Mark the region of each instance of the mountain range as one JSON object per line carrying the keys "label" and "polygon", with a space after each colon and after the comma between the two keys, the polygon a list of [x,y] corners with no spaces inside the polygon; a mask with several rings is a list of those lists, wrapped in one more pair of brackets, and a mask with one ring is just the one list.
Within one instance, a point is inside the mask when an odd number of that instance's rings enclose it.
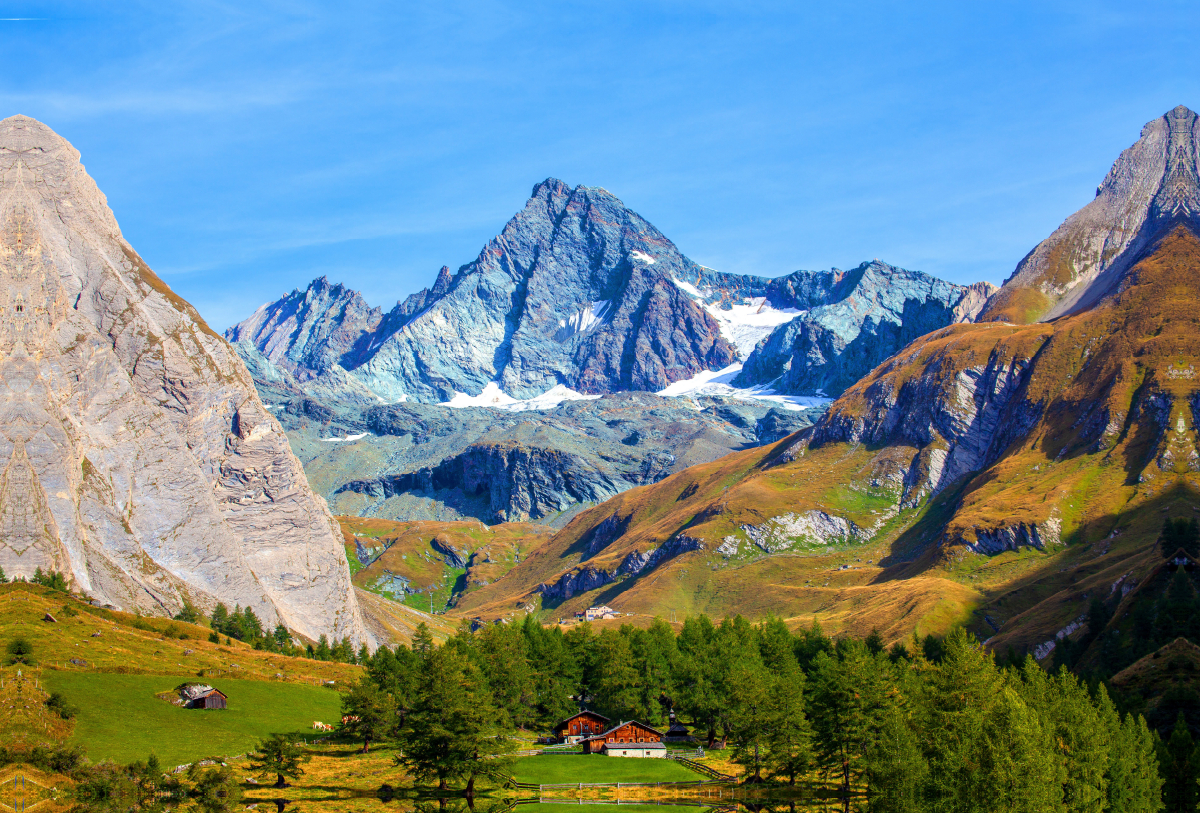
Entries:
{"label": "mountain range", "polygon": [[432,286],[408,297],[387,313],[369,306],[357,292],[322,278],[265,306],[226,332],[259,380],[325,401],[445,403],[464,396],[530,399],[556,391],[567,397],[627,391],[657,391],[720,370],[734,386],[801,395],[836,395],[913,338],[944,325],[972,320],[995,288],[984,282],[966,288],[872,260],[850,271],[798,271],[778,278],[725,274],[694,263],[648,222],[607,191],[548,179],[535,187],[527,204],[475,258],[452,274],[443,266]]}

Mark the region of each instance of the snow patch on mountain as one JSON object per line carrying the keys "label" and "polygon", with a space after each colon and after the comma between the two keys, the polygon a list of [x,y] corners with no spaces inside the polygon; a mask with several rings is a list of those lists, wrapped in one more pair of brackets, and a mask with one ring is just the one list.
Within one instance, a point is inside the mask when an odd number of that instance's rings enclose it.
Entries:
{"label": "snow patch on mountain", "polygon": [[749,355],[760,341],[764,339],[778,326],[806,313],[806,311],[793,308],[775,308],[768,304],[765,297],[755,297],[733,305],[727,310],[714,305],[706,305],[704,309],[715,318],[723,335],[737,350],[740,357],[744,359]]}
{"label": "snow patch on mountain", "polygon": [[776,308],[769,304],[766,296],[746,297],[739,302],[725,308],[708,301],[713,298],[714,292],[711,288],[701,289],[692,283],[672,277],[674,284],[698,302],[717,322],[722,336],[735,347],[740,358],[744,359],[753,351],[757,344],[771,334],[775,328],[805,314],[807,311],[794,308]]}
{"label": "snow patch on mountain", "polygon": [[735,363],[719,371],[703,371],[691,379],[676,382],[655,394],[664,397],[696,397],[703,396],[737,398],[749,400],[775,402],[787,410],[798,411],[806,408],[826,406],[833,399],[823,397],[779,394],[768,386],[756,386],[745,388],[733,387],[731,383],[741,371],[742,363]]}
{"label": "snow patch on mountain", "polygon": [[504,392],[496,382],[490,382],[478,396],[472,396],[465,393],[456,392],[453,398],[441,405],[453,408],[486,407],[515,411],[540,410],[552,409],[564,401],[575,400],[595,400],[601,395],[589,395],[577,392],[563,385],[557,385],[544,393],[529,399],[516,399]]}

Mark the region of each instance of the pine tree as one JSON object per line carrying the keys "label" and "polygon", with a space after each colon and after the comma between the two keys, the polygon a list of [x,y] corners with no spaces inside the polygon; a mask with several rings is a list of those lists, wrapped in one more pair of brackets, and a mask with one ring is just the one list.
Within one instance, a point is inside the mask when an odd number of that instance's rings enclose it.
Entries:
{"label": "pine tree", "polygon": [[887,707],[882,717],[878,735],[867,751],[864,768],[871,813],[905,813],[924,809],[920,803],[929,777],[929,765],[918,744],[926,733],[916,730],[908,710],[898,705]]}
{"label": "pine tree", "polygon": [[1038,667],[1030,665],[1022,672],[1025,679],[1021,695],[1036,712],[1057,756],[1060,767],[1064,811],[1101,811],[1107,800],[1107,775],[1111,742],[1110,730],[1087,691],[1069,671],[1061,670],[1052,678]]}
{"label": "pine tree", "polygon": [[761,781],[761,768],[767,757],[767,734],[772,724],[773,709],[767,689],[767,677],[760,668],[743,667],[735,670],[733,680],[734,687],[729,697],[730,713],[730,731],[734,744],[732,760],[748,771],[753,771],[754,781]]}
{"label": "pine tree", "polygon": [[219,601],[211,613],[210,626],[213,631],[220,634],[225,634],[227,630],[227,626],[229,619],[229,612],[227,607]]}
{"label": "pine tree", "polygon": [[919,729],[924,732],[923,749],[930,768],[925,793],[933,810],[973,812],[1061,811],[1064,773],[1036,711],[1028,705],[1012,682],[1019,679],[1001,673],[981,646],[959,629],[946,637],[942,661],[921,679],[917,717]]}
{"label": "pine tree", "polygon": [[770,718],[767,722],[766,737],[767,753],[766,764],[772,775],[786,777],[789,785],[794,785],[796,777],[806,772],[813,761],[812,744],[812,727],[805,712],[804,683],[804,674],[797,668],[781,674],[771,687],[769,697]]}
{"label": "pine tree", "polygon": [[383,740],[393,734],[398,724],[396,699],[382,690],[367,676],[359,680],[342,699],[342,707],[344,720],[343,729],[348,733],[363,740],[363,753],[368,753],[370,742]]}
{"label": "pine tree", "polygon": [[317,645],[314,651],[314,658],[321,661],[326,661],[330,660],[330,648],[326,634],[322,633],[318,639]]}
{"label": "pine tree", "polygon": [[1163,780],[1163,802],[1168,813],[1190,812],[1197,810],[1197,795],[1198,755],[1184,715],[1181,711],[1177,717],[1171,734],[1166,742],[1159,741],[1157,750],[1161,776]]}
{"label": "pine tree", "polygon": [[185,599],[181,610],[174,616],[174,620],[195,624],[200,621],[200,615],[189,601]]}
{"label": "pine tree", "polygon": [[287,787],[286,778],[297,779],[305,774],[302,765],[310,760],[311,756],[306,754],[293,736],[285,734],[272,734],[267,739],[260,742],[257,751],[251,755],[250,771],[265,778],[273,774],[278,778],[273,787],[282,788]]}
{"label": "pine tree", "polygon": [[248,606],[242,611],[241,620],[241,629],[243,636],[243,640],[253,640],[263,637],[263,630],[261,622],[250,606]]}
{"label": "pine tree", "polygon": [[1162,809],[1162,781],[1156,754],[1157,739],[1147,726],[1143,717],[1130,714],[1121,720],[1102,683],[1097,692],[1098,710],[1106,725],[1110,743],[1110,753],[1107,771],[1107,810],[1124,813],[1151,813]]}
{"label": "pine tree", "polygon": [[412,651],[423,658],[427,657],[432,651],[434,647],[433,637],[428,627],[424,622],[420,622],[414,633],[412,639]]}
{"label": "pine tree", "polygon": [[511,751],[511,743],[503,734],[498,722],[503,717],[494,704],[479,670],[462,653],[451,647],[432,649],[425,660],[415,693],[414,701],[396,740],[402,751],[395,761],[410,771],[419,782],[437,781],[439,789],[445,789],[452,778],[467,778],[467,794],[473,793],[476,778],[485,775],[501,775],[511,766],[505,759],[494,758]]}
{"label": "pine tree", "polygon": [[851,790],[863,774],[866,756],[877,733],[891,693],[886,670],[891,664],[884,658],[872,657],[861,641],[848,641],[841,660],[822,652],[815,660],[807,694],[809,713],[815,735],[815,754],[818,765],[838,780],[840,793],[848,813]]}
{"label": "pine tree", "polygon": [[507,711],[513,725],[522,727],[532,724],[535,716],[535,686],[527,655],[525,638],[520,627],[509,625],[493,625],[484,629],[476,636],[477,660],[487,677],[489,688],[498,706]]}
{"label": "pine tree", "polygon": [[605,629],[599,635],[596,644],[597,658],[608,666],[599,672],[594,682],[590,687],[594,705],[602,713],[614,720],[629,720],[639,716],[640,685],[642,676],[634,666],[632,652],[627,637],[612,629]]}
{"label": "pine tree", "polygon": [[2,567],[0,567],[0,584],[5,584],[9,582],[8,578],[5,574]]}

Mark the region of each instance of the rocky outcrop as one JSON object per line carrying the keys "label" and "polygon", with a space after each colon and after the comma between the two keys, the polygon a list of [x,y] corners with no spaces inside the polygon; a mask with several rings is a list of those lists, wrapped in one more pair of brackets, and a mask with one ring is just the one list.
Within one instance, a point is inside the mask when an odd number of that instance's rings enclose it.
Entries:
{"label": "rocky outcrop", "polygon": [[1022,547],[1032,547],[1044,550],[1049,546],[1061,544],[1061,521],[1056,517],[1051,517],[1042,523],[1023,523],[993,528],[974,528],[973,533],[974,539],[969,539],[964,535],[947,541],[952,545],[959,544],[977,553],[992,555]]}
{"label": "rocky outcrop", "polygon": [[892,360],[861,385],[861,393],[843,408],[836,408],[814,430],[810,442],[815,445],[837,442],[911,446],[916,448],[903,480],[902,504],[914,505],[965,475],[979,471],[994,462],[1009,444],[1026,434],[1041,416],[1044,405],[1021,396],[1040,343],[1015,349],[1003,344],[990,348],[986,362],[971,364],[953,341],[920,358],[911,372],[907,368],[914,360],[901,356]]}
{"label": "rocky outcrop", "polygon": [[863,540],[870,537],[854,523],[842,517],[834,516],[822,511],[810,510],[802,513],[789,513],[775,517],[759,525],[742,524],[739,528],[751,542],[767,553],[776,553],[807,544],[825,546]]}
{"label": "rocky outcrop", "polygon": [[455,546],[447,535],[439,534],[430,541],[430,546],[442,556],[447,566],[460,569],[466,568],[470,553],[464,549]]}
{"label": "rocky outcrop", "polygon": [[543,604],[553,606],[561,603],[575,595],[587,592],[609,584],[616,579],[616,573],[585,566],[581,569],[568,572],[552,582],[539,585],[534,591],[542,595]]}
{"label": "rocky outcrop", "polygon": [[282,622],[300,635],[367,638],[352,589],[340,532],[322,500],[312,492],[278,422],[264,408],[242,363],[226,342],[152,272],[124,239],[104,198],[67,142],[33,119],[17,115],[0,122],[0,450],[0,565],[9,576],[31,576],[36,568],[62,570],[76,588],[123,609],[174,614],[185,599],[205,608],[219,602],[253,608],[267,626]]}
{"label": "rocky outcrop", "polygon": [[[408,491],[431,493],[455,489],[469,496],[487,495],[492,522],[515,521],[544,517],[583,502],[600,502],[638,483],[615,481],[584,458],[554,449],[520,446],[513,444],[476,444],[434,467],[394,476],[364,481],[352,481],[338,489],[385,497]],[[650,476],[660,480],[668,472],[651,470]]]}
{"label": "rocky outcrop", "polygon": [[704,541],[679,533],[657,547],[642,551],[635,550],[628,553],[614,570],[608,570],[587,565],[564,574],[554,581],[541,584],[533,591],[541,594],[545,605],[555,606],[572,597],[609,584],[622,577],[635,576],[643,571],[651,571],[665,561],[687,552],[705,549]]}
{"label": "rocky outcrop", "polygon": [[966,288],[873,260],[841,276],[825,297],[826,301],[811,307],[804,314],[776,328],[748,357],[734,385],[743,386],[768,385],[780,393],[837,395],[916,338],[955,322],[970,321],[982,306],[992,286],[982,283]]}

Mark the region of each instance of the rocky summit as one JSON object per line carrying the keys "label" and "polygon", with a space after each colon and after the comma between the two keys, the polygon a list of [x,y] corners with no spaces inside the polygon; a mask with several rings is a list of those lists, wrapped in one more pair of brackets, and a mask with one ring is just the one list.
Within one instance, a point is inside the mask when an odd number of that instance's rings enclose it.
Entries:
{"label": "rocky summit", "polygon": [[1200,225],[1200,157],[1200,122],[1195,112],[1181,105],[1145,125],[1137,142],[1123,152],[1096,191],[1096,198],[1073,215],[1023,259],[998,295],[989,303],[981,319],[1022,323],[1053,318],[1083,310],[1118,291],[1125,275],[1171,223],[1186,223],[1194,232]]}
{"label": "rocky summit", "polygon": [[9,576],[31,577],[37,569],[64,572],[72,586],[99,601],[132,611],[174,614],[186,600],[205,610],[220,602],[252,608],[267,625],[280,623],[312,640],[321,634],[366,640],[338,527],[322,500],[312,492],[278,422],[265,409],[242,362],[225,341],[155,275],[122,236],[112,212],[71,145],[38,121],[17,115],[0,122],[0,565]]}
{"label": "rocky summit", "polygon": [[850,271],[800,271],[778,278],[725,274],[701,266],[684,256],[669,239],[607,191],[550,179],[536,186],[527,204],[473,261],[453,273],[443,266],[432,286],[411,296],[387,313],[369,306],[357,292],[323,278],[264,307],[226,332],[258,381],[324,401],[437,403],[497,391],[516,399],[534,398],[558,387],[585,394],[658,390],[719,370],[741,387],[771,388],[787,394],[836,394],[917,335],[975,316],[992,290],[986,283],[966,288],[876,261]]}
{"label": "rocky summit", "polygon": [[[1164,551],[1157,541],[1166,518],[1200,511],[1200,231],[1191,201],[1200,200],[1194,113],[1180,107],[1146,126],[1139,142],[1123,154],[1095,200],[1031,253],[988,306],[989,321],[945,326],[916,339],[845,391],[813,427],[774,445],[743,451],[627,492],[577,517],[502,578],[465,597],[462,610],[500,617],[532,603],[565,614],[597,601],[631,612],[772,613],[865,635],[874,628],[893,639],[963,620],[1000,651],[1009,646],[1043,660],[1065,645],[1126,647],[1132,603],[1163,588]],[[1056,283],[1032,271],[1071,235],[1076,265]],[[1045,321],[1008,322],[1015,304],[1034,302]],[[1087,628],[1093,600],[1102,602],[1112,620],[1108,631]],[[1104,244],[1093,257],[1083,249]]]}

